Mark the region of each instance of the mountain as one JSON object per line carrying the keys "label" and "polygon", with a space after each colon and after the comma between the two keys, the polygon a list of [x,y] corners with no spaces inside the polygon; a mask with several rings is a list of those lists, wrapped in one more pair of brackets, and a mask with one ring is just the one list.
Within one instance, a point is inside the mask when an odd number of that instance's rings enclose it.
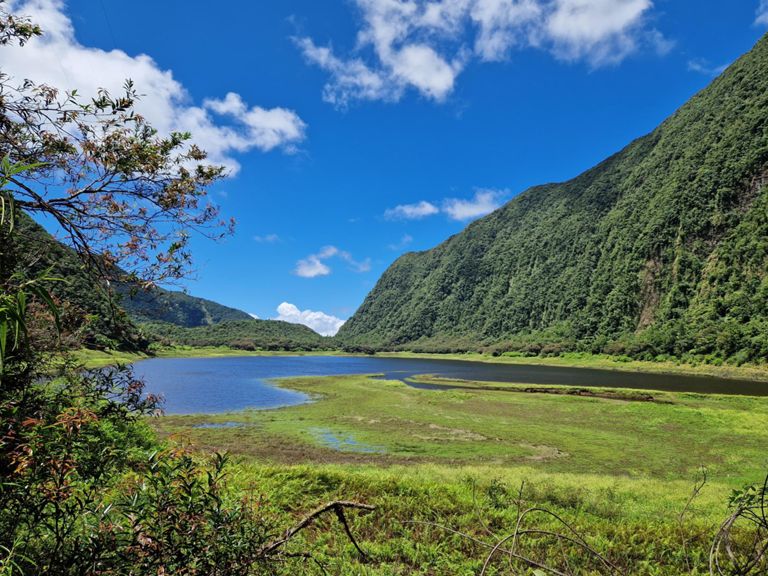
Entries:
{"label": "mountain", "polygon": [[325,339],[305,326],[270,320],[254,320],[246,313],[214,302],[182,293],[156,288],[148,291],[136,289],[128,284],[112,283],[112,289],[104,282],[95,282],[73,250],[59,242],[31,218],[23,215],[19,220],[16,240],[21,260],[17,265],[29,278],[45,273],[58,279],[48,284],[67,320],[68,333],[64,336],[68,345],[101,348],[144,350],[153,342],[199,346],[230,346],[241,349],[286,350],[311,350],[325,347]]}
{"label": "mountain", "polygon": [[166,322],[186,327],[206,326],[228,321],[250,320],[251,316],[243,311],[228,307],[213,301],[192,296],[182,292],[166,290],[158,287],[148,290],[139,290],[123,283],[116,289],[121,296],[120,304],[132,318],[140,322]]}
{"label": "mountain", "polygon": [[73,250],[59,242],[31,218],[22,214],[19,219],[15,236],[19,258],[17,265],[19,272],[30,278],[45,274],[56,279],[46,285],[56,299],[67,330],[63,336],[65,343],[75,346],[83,344],[89,347],[100,348],[145,349],[148,343],[134,323],[120,306],[105,282],[95,282]]}
{"label": "mountain", "polygon": [[338,336],[341,341],[385,348],[445,351],[492,347],[496,350],[556,351],[568,349],[602,351],[648,357],[661,354],[696,355],[714,359],[744,360],[768,357],[768,36],[657,128],[592,169],[567,182],[533,187],[432,250],[404,255],[389,268]]}
{"label": "mountain", "polygon": [[167,345],[183,345],[196,347],[209,346],[223,346],[245,350],[284,350],[289,351],[327,349],[329,339],[324,338],[306,326],[273,320],[250,319],[239,321],[227,321],[211,325],[192,327],[185,327],[163,322],[155,322],[141,325],[154,341]]}

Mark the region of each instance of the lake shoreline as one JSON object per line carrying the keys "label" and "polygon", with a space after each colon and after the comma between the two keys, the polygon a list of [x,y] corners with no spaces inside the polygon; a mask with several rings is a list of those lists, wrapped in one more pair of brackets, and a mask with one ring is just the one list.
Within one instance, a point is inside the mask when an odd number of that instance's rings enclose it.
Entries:
{"label": "lake shoreline", "polygon": [[625,361],[605,355],[579,354],[568,354],[556,357],[513,357],[505,356],[491,357],[477,353],[447,354],[400,352],[379,352],[375,354],[350,353],[339,350],[333,351],[249,351],[222,347],[198,348],[185,348],[160,349],[154,356],[140,353],[112,352],[81,350],[75,352],[76,357],[88,368],[98,368],[116,364],[130,364],[150,358],[187,358],[312,356],[360,357],[449,360],[454,360],[502,365],[543,366],[605,370],[621,372],[634,372],[676,375],[707,376],[736,380],[751,380],[757,382],[768,382],[768,366],[747,365],[741,366],[727,366],[679,364],[673,362]]}

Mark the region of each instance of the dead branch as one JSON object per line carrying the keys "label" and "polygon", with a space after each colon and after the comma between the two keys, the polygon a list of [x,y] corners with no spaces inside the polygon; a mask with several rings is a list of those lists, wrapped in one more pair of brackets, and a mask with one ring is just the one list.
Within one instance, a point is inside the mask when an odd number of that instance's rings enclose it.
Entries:
{"label": "dead branch", "polygon": [[321,506],[310,513],[294,526],[286,530],[284,534],[279,538],[265,545],[259,553],[259,557],[264,558],[275,555],[281,551],[281,548],[300,532],[309,526],[319,517],[329,512],[334,512],[339,521],[342,525],[348,538],[363,559],[368,558],[357,542],[352,533],[344,513],[344,508],[349,508],[358,509],[366,511],[374,511],[375,507],[367,504],[348,501],[334,501]]}
{"label": "dead branch", "polygon": [[766,510],[768,486],[768,475],[760,488],[750,487],[733,499],[734,508],[732,513],[721,525],[710,549],[709,562],[711,576],[756,576],[768,573],[768,511]]}
{"label": "dead branch", "polygon": [[691,571],[691,564],[688,551],[688,538],[686,537],[684,520],[694,501],[698,497],[708,480],[707,469],[702,467],[700,471],[701,478],[695,483],[691,494],[678,518],[678,522],[683,550],[683,554],[688,570]]}

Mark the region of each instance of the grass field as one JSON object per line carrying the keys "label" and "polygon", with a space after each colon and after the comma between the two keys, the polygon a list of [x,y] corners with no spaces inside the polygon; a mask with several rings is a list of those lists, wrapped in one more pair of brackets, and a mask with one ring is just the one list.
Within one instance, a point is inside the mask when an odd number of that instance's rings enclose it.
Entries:
{"label": "grass field", "polygon": [[[558,513],[631,574],[704,574],[710,539],[724,515],[730,490],[761,481],[768,467],[768,398],[661,393],[598,390],[595,397],[523,392],[522,388],[504,384],[515,392],[465,389],[444,391],[414,389],[402,383],[361,376],[285,379],[279,385],[308,392],[316,401],[283,409],[214,415],[166,416],[155,421],[160,433],[188,439],[204,450],[227,450],[237,458],[237,481],[263,492],[278,509],[296,514],[332,498],[365,500],[379,507],[379,512],[353,522],[375,560],[365,565],[354,563],[354,552],[337,529],[320,530],[317,542],[309,535],[305,545],[321,551],[330,573],[359,574],[477,574],[484,555],[481,546],[432,526],[403,523],[412,520],[436,522],[487,540],[512,529],[521,485],[524,505],[538,504]],[[583,574],[600,573],[578,550],[557,551]],[[709,481],[681,522],[680,516],[703,466]],[[530,553],[550,558],[555,542],[532,542]],[[530,520],[539,528],[558,529],[557,521],[541,515]],[[221,428],[197,428],[213,424],[226,424]]]}

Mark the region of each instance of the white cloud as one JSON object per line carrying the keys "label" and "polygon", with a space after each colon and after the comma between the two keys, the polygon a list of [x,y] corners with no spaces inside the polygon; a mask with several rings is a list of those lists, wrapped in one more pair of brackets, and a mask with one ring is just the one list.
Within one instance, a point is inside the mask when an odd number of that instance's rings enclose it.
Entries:
{"label": "white cloud", "polygon": [[316,332],[324,336],[332,336],[336,334],[345,321],[339,318],[320,311],[304,310],[300,310],[296,305],[286,302],[282,302],[277,308],[278,316],[274,319],[296,324],[301,324],[307,326]]}
{"label": "white cloud", "polygon": [[131,78],[142,97],[136,108],[162,133],[166,134],[174,130],[191,132],[196,143],[208,152],[211,161],[225,165],[233,173],[239,169],[239,164],[233,155],[255,149],[267,151],[277,148],[290,152],[305,138],[306,125],[294,111],[279,107],[270,109],[247,105],[238,94],[229,93],[222,99],[208,99],[200,106],[194,104],[184,86],[173,77],[172,71],[163,69],[147,54],[130,55],[118,49],[108,51],[82,45],[77,41],[72,20],[66,15],[64,2],[60,0],[16,0],[6,4],[13,13],[27,15],[44,29],[44,36],[31,40],[25,47],[7,46],[0,51],[0,68],[19,82],[27,79],[66,90],[76,89],[85,99],[96,95],[98,88],[104,88],[114,95],[120,94],[125,80]]}
{"label": "white cloud", "polygon": [[324,100],[338,107],[344,107],[352,100],[375,100],[394,101],[400,98],[403,87],[388,80],[384,73],[372,70],[360,59],[343,60],[336,57],[330,48],[316,46],[310,38],[297,39],[298,45],[308,61],[319,66],[331,74],[331,79],[324,88],[323,93]]}
{"label": "white cloud", "polygon": [[472,199],[447,199],[443,204],[443,210],[451,219],[461,221],[477,218],[488,214],[499,208],[503,199],[509,192],[505,190],[500,190],[479,189],[475,193]]}
{"label": "white cloud", "polygon": [[280,241],[279,235],[274,233],[263,235],[255,235],[253,238],[254,241],[258,243],[269,243],[267,244],[275,243]]}
{"label": "white cloud", "polygon": [[558,58],[569,61],[585,61],[594,67],[618,63],[645,43],[661,54],[668,52],[672,45],[659,31],[649,27],[646,16],[653,7],[652,0],[354,0],[362,19],[355,50],[347,57],[336,55],[331,46],[320,46],[306,36],[295,41],[307,60],[328,72],[330,77],[324,88],[323,99],[342,108],[353,100],[373,100],[398,101],[409,88],[438,103],[446,99],[454,89],[458,77],[472,59],[495,61],[506,59],[512,49],[535,48],[549,51]]}
{"label": "white cloud", "polygon": [[295,274],[301,277],[310,278],[329,275],[333,270],[324,262],[334,257],[337,257],[349,264],[350,268],[356,272],[361,273],[368,272],[371,267],[370,258],[359,261],[355,260],[349,252],[341,250],[334,246],[326,246],[318,252],[298,261],[294,270]]}
{"label": "white cloud", "polygon": [[475,42],[475,51],[480,58],[485,61],[498,61],[506,58],[511,48],[522,45],[536,45],[538,41],[537,23],[542,16],[543,8],[536,0],[477,0],[471,10],[471,18],[479,27]]}
{"label": "white cloud", "polygon": [[[447,198],[442,201],[439,208],[434,204],[426,201],[410,204],[399,205],[394,208],[386,210],[384,215],[386,219],[395,220],[401,219],[413,220],[420,219],[440,213],[447,215],[450,219],[461,221],[473,219],[486,215],[500,207],[505,197],[509,195],[509,190],[477,189],[471,199]],[[403,247],[413,239],[406,234],[403,238],[400,245],[390,245],[391,250]]]}
{"label": "white cloud", "polygon": [[756,18],[756,24],[760,24],[768,26],[768,0],[761,0],[757,11]]}
{"label": "white cloud", "polygon": [[309,255],[306,259],[298,260],[294,273],[299,276],[305,278],[316,278],[314,277],[329,275],[331,271],[330,267],[323,263],[317,255]]}
{"label": "white cloud", "polygon": [[254,319],[260,319],[260,317],[256,314],[252,313],[248,313],[248,315]]}
{"label": "white cloud", "polygon": [[398,219],[420,219],[439,213],[439,208],[430,202],[424,201],[417,202],[419,203],[399,205],[393,208],[386,210],[384,214],[385,218],[393,220]]}
{"label": "white cloud", "polygon": [[616,63],[622,60],[636,49],[638,40],[637,30],[643,23],[643,16],[652,6],[651,0],[554,0],[554,11],[549,14],[546,23],[546,33],[553,42],[555,53],[562,58],[569,60],[587,60],[594,66]]}
{"label": "white cloud", "polygon": [[341,250],[338,254],[344,261],[348,263],[353,270],[359,273],[364,273],[370,271],[371,265],[370,258],[367,258],[361,261],[357,261],[352,257],[350,253]]}

